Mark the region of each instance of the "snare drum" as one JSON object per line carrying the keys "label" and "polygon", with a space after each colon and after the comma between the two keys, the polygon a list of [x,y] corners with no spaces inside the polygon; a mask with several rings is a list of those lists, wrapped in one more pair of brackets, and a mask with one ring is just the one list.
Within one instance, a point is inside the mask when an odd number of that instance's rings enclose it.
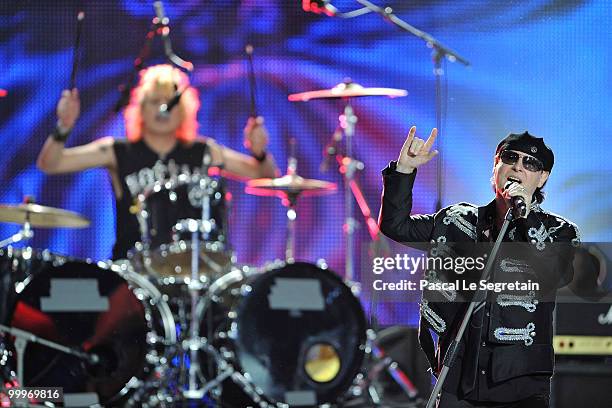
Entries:
{"label": "snare drum", "polygon": [[259,273],[235,271],[214,283],[210,289],[213,301],[212,310],[216,307],[227,307],[228,299],[235,299],[224,329],[217,332],[215,338],[219,347],[229,359],[230,363],[241,373],[244,381],[241,388],[262,406],[279,406],[284,403],[293,406],[314,406],[337,402],[349,388],[360,368],[364,355],[366,339],[366,320],[359,301],[335,273],[307,263],[279,263]]}
{"label": "snare drum", "polygon": [[[66,406],[143,406],[143,401],[159,398],[156,394],[163,385],[163,376],[172,352],[171,346],[176,342],[174,319],[170,310],[159,291],[145,278],[131,271],[127,264],[109,264],[84,262],[30,249],[0,251],[0,258],[4,273],[8,268],[13,276],[12,290],[6,305],[7,314],[2,324],[26,331],[51,342],[97,356],[98,362],[94,363],[34,342],[28,342],[23,357],[23,387],[63,387]],[[5,358],[1,360],[16,382],[18,374],[18,361],[15,336],[0,334],[5,341]]]}
{"label": "snare drum", "polygon": [[206,281],[211,277],[221,276],[229,271],[232,259],[227,240],[225,195],[222,181],[197,174],[181,174],[170,180],[158,184],[139,196],[140,208],[137,214],[141,228],[142,240],[129,256],[136,269],[143,270],[156,277],[161,285],[180,283],[191,277],[193,242],[194,233],[198,239],[199,251],[199,279]]}

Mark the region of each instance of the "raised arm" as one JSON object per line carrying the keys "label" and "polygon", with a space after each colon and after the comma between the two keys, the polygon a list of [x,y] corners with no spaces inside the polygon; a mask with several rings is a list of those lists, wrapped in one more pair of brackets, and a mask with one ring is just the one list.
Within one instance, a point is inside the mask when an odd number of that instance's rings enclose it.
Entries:
{"label": "raised arm", "polygon": [[244,130],[244,145],[252,152],[252,156],[245,155],[234,150],[220,145],[211,140],[209,140],[213,162],[222,164],[226,175],[243,179],[264,178],[272,178],[278,176],[278,170],[273,157],[266,149],[268,144],[268,133],[263,123],[263,118],[249,118]]}
{"label": "raised arm", "polygon": [[415,137],[416,129],[414,125],[410,130],[408,136],[401,149],[397,162],[392,162],[383,172],[383,183],[384,183],[379,221],[380,230],[388,237],[399,242],[428,242],[433,232],[434,222],[434,215],[411,215],[412,205],[412,190],[416,174],[416,168],[430,161],[438,152],[431,149],[437,134],[437,129],[433,129],[427,141]]}
{"label": "raised arm", "polygon": [[71,91],[64,90],[57,106],[57,113],[58,121],[56,130],[48,137],[37,159],[37,167],[47,174],[58,174],[78,171],[98,167],[114,168],[117,163],[112,149],[113,139],[109,137],[100,139],[85,145],[66,149],[65,143],[80,114],[80,101],[77,88]]}

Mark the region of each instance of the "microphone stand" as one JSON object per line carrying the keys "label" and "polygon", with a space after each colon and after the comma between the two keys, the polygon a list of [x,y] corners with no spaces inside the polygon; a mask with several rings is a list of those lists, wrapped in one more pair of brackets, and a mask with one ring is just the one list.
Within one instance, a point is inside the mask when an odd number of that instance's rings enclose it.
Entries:
{"label": "microphone stand", "polygon": [[[465,313],[460,326],[453,340],[449,346],[444,357],[442,369],[439,374],[436,383],[427,403],[426,408],[434,408],[438,395],[441,391],[449,371],[455,362],[457,350],[467,326],[473,315],[484,306],[488,292],[486,289],[481,289],[479,284],[479,288],[475,293]],[[503,224],[488,258],[487,263],[480,279],[488,282],[491,275],[491,271],[496,257],[508,227],[513,218],[512,207],[509,207],[505,215]]]}
{"label": "microphone stand", "polygon": [[133,64],[134,68],[129,77],[127,82],[119,86],[120,93],[120,97],[115,106],[113,111],[118,112],[128,105],[131,91],[135,86],[137,82],[137,75],[143,69],[145,61],[151,55],[151,44],[156,35],[161,35],[164,47],[164,52],[167,58],[175,65],[189,72],[193,72],[193,64],[181,58],[174,53],[169,36],[170,30],[169,24],[170,20],[165,14],[162,1],[157,1],[153,3],[156,15],[152,20],[150,28],[145,37],[144,43],[140,51]]}
{"label": "microphone stand", "polygon": [[170,32],[169,19],[165,14],[162,1],[155,1],[153,5],[156,13],[156,18],[159,25],[158,33],[161,34],[164,47],[164,51],[167,58],[175,65],[189,72],[193,71],[194,67],[192,63],[181,58],[174,53],[169,36]]}
{"label": "microphone stand", "polygon": [[134,68],[129,77],[126,83],[119,86],[120,96],[113,110],[117,113],[121,111],[124,107],[128,105],[131,91],[135,87],[138,72],[143,69],[145,60],[150,56],[151,50],[151,44],[160,25],[159,19],[156,16],[152,21],[150,28],[145,37],[144,43],[138,55],[132,64]]}
{"label": "microphone stand", "polygon": [[[441,79],[443,72],[441,65],[441,61],[445,57],[452,62],[459,62],[466,66],[470,66],[470,62],[448,47],[437,41],[434,37],[427,33],[418,29],[402,20],[395,15],[390,7],[381,8],[367,0],[355,0],[370,10],[382,16],[385,20],[389,21],[401,29],[425,41],[428,47],[433,49],[432,58],[434,64],[434,68],[436,95],[436,126],[438,130],[438,135],[442,135],[442,123],[443,123]],[[437,195],[436,204],[436,211],[442,208],[442,197],[443,187],[442,183],[443,143],[443,138],[438,138],[438,156],[436,172]]]}

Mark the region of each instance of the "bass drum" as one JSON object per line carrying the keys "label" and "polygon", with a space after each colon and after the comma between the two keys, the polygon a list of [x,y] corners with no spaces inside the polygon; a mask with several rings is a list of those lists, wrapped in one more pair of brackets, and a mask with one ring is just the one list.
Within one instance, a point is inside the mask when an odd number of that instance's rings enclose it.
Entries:
{"label": "bass drum", "polygon": [[[100,362],[90,363],[78,357],[29,341],[23,355],[23,387],[63,387],[65,406],[91,407],[108,406],[165,406],[156,393],[163,385],[163,376],[171,356],[171,347],[176,341],[175,325],[171,311],[158,290],[145,278],[131,271],[128,263],[112,264],[85,262],[54,255],[46,251],[37,251],[30,248],[15,250],[0,250],[1,271],[12,275],[12,289],[5,304],[7,312],[2,324],[22,330],[49,341],[97,356]],[[18,374],[15,336],[0,334],[0,341],[4,340],[4,369],[12,374],[11,382],[16,383]]]}
{"label": "bass drum", "polygon": [[[241,388],[262,406],[314,406],[338,402],[351,385],[361,366],[364,355],[366,336],[366,322],[363,310],[358,299],[335,273],[307,263],[282,263],[250,276],[235,272],[234,278],[244,277],[240,290],[240,295],[229,314],[229,330],[214,337],[227,340],[220,348],[232,356],[229,362],[244,376]],[[236,279],[229,279],[222,284],[211,287],[214,302],[227,303],[227,290],[237,291]]]}

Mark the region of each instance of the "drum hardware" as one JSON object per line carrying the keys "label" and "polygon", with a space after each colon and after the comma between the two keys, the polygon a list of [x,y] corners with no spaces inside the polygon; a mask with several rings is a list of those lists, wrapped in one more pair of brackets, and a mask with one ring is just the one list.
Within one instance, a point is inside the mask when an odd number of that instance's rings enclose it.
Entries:
{"label": "drum hardware", "polygon": [[342,159],[339,170],[344,179],[345,215],[345,223],[343,228],[345,236],[345,280],[350,281],[355,281],[354,266],[354,231],[357,223],[353,217],[352,183],[354,183],[356,171],[363,169],[363,163],[353,159],[352,140],[358,118],[354,113],[351,103],[351,98],[367,96],[377,96],[400,97],[408,95],[406,90],[387,88],[365,88],[349,79],[330,89],[305,92],[288,95],[289,101],[309,101],[315,99],[342,99],[345,104],[343,114],[339,116],[339,123],[345,138],[345,155]]}
{"label": "drum hardware", "polygon": [[349,395],[354,398],[367,398],[373,406],[379,406],[381,401],[379,393],[375,386],[375,381],[384,368],[392,362],[388,361],[382,360],[377,360],[373,353],[373,347],[376,336],[375,332],[368,328],[367,333],[365,351],[366,369],[357,374],[351,387],[348,392]]}
{"label": "drum hardware", "polygon": [[[201,300],[208,297],[207,288],[216,277],[221,276],[227,271],[230,258],[223,252],[224,244],[211,239],[218,226],[212,216],[211,205],[213,199],[218,200],[223,197],[218,190],[220,183],[196,171],[191,175],[181,174],[162,182],[157,183],[149,190],[139,196],[139,216],[143,239],[137,248],[140,253],[143,267],[157,278],[157,282],[163,285],[177,283],[179,304],[177,312],[182,332],[180,341],[177,348],[179,367],[177,390],[181,398],[192,400],[200,399],[209,393],[213,396],[220,393],[219,388],[222,381],[232,375],[226,370],[220,370],[216,375],[213,371],[215,367],[224,367],[224,362],[209,340],[213,335],[212,330],[200,338],[200,315],[196,312]],[[197,217],[177,218],[172,227],[172,237],[173,243],[169,245],[161,244],[156,250],[152,247],[158,244],[153,238],[158,231],[154,231],[155,224],[150,221],[155,217],[169,217],[167,212],[154,213],[155,205],[161,202],[173,205],[191,206],[191,215]],[[208,369],[205,375],[198,356],[203,352],[207,357]],[[164,200],[156,202],[160,197]],[[157,254],[158,258],[152,257]]]}
{"label": "drum hardware", "polygon": [[0,241],[0,248],[3,248],[9,245],[24,241],[29,241],[34,236],[34,232],[31,228],[31,225],[29,221],[25,221],[19,231],[15,234],[8,238],[4,240]]}
{"label": "drum hardware", "polygon": [[399,406],[406,407],[418,407],[422,400],[417,401],[417,397],[419,392],[408,376],[400,367],[393,357],[385,354],[384,350],[380,347],[379,342],[383,341],[388,343],[388,333],[382,332],[383,338],[372,329],[368,329],[367,334],[367,344],[365,350],[365,367],[356,377],[352,386],[347,392],[349,401],[345,406],[362,406],[375,407],[382,406],[386,407],[391,406],[395,406],[395,404],[390,405],[385,397],[381,382],[380,376],[385,372],[389,374],[394,382],[398,385],[403,394],[407,397],[407,401],[403,398]]}
{"label": "drum hardware", "polygon": [[[191,280],[188,284],[190,295],[191,317],[189,325],[189,336],[183,343],[183,350],[189,350],[190,360],[188,379],[189,388],[183,391],[184,397],[191,399],[202,398],[210,390],[219,386],[222,380],[219,376],[209,381],[204,380],[199,364],[198,353],[203,348],[209,355],[211,352],[217,361],[219,356],[206,338],[199,338],[199,320],[197,314],[198,303],[203,285],[199,282],[200,240],[199,233],[203,233],[204,243],[208,240],[212,228],[210,221],[210,192],[208,188],[208,180],[200,179],[198,185],[200,189],[202,216],[200,222],[192,219],[178,221],[191,233],[192,250],[191,255]],[[198,388],[198,379],[202,382],[202,388]],[[210,333],[206,333],[210,339]]]}
{"label": "drum hardware", "polygon": [[31,227],[38,228],[84,228],[90,226],[90,221],[78,213],[57,208],[30,203],[15,205],[0,205],[0,222],[22,224],[29,223]]}
{"label": "drum hardware", "polygon": [[46,347],[68,354],[75,356],[91,364],[96,364],[101,360],[97,354],[83,352],[75,348],[63,346],[63,345],[47,340],[33,334],[33,333],[0,324],[0,333],[5,333],[16,337],[14,343],[17,355],[17,377],[19,384],[24,384],[23,378],[24,362],[24,354],[28,342],[40,344]]}
{"label": "drum hardware", "polygon": [[249,194],[263,196],[275,196],[282,199],[283,203],[288,209],[286,213],[287,219],[287,240],[285,252],[285,260],[292,263],[295,259],[295,249],[296,237],[297,201],[300,195],[309,196],[315,196],[333,193],[336,191],[336,185],[327,181],[310,179],[305,179],[297,174],[297,159],[295,155],[295,140],[291,139],[291,153],[288,159],[287,171],[285,175],[279,178],[270,179],[266,178],[250,180],[247,184],[245,192]]}
{"label": "drum hardware", "polygon": [[297,102],[301,101],[306,102],[315,99],[346,99],[355,97],[374,96],[387,96],[392,98],[405,96],[408,94],[406,90],[390,88],[370,87],[367,88],[360,85],[347,78],[346,80],[330,89],[318,90],[292,94],[288,96],[288,101]]}
{"label": "drum hardware", "polygon": [[32,228],[56,228],[60,227],[69,228],[84,228],[90,225],[90,221],[78,213],[57,208],[40,205],[28,202],[23,204],[15,205],[0,205],[0,222],[12,223],[21,225],[19,232],[4,240],[0,241],[0,248],[20,242],[30,240],[34,235]]}
{"label": "drum hardware", "polygon": [[[154,183],[136,197],[135,204],[132,208],[137,217],[141,231],[141,239],[128,256],[136,268],[156,278],[163,287],[176,284],[189,284],[194,281],[192,274],[193,262],[198,259],[199,273],[196,280],[205,285],[216,277],[228,272],[233,256],[227,249],[224,216],[222,186],[221,181],[209,177],[202,171],[196,170],[190,174],[171,171],[168,178]],[[198,257],[193,256],[198,253]]]}
{"label": "drum hardware", "polygon": [[[155,280],[168,298],[168,292],[174,299],[175,312],[179,325],[173,329],[179,333],[179,341],[175,345],[176,356],[173,365],[166,374],[170,377],[176,376],[177,384],[168,390],[175,400],[198,400],[208,394],[213,397],[220,395],[221,382],[233,374],[225,369],[226,364],[210,342],[214,335],[212,324],[208,324],[208,332],[200,334],[201,315],[211,319],[212,315],[196,311],[201,300],[209,297],[208,286],[229,272],[232,258],[225,249],[226,242],[224,232],[223,213],[219,214],[219,203],[223,204],[222,183],[208,176],[206,170],[194,169],[192,173],[178,172],[178,167],[168,164],[167,178],[154,182],[137,196],[133,208],[140,225],[142,238],[131,255],[131,261],[137,270],[144,272]],[[209,157],[205,155],[202,168],[207,169],[210,161]],[[204,362],[200,363],[200,355],[205,355]]]}

